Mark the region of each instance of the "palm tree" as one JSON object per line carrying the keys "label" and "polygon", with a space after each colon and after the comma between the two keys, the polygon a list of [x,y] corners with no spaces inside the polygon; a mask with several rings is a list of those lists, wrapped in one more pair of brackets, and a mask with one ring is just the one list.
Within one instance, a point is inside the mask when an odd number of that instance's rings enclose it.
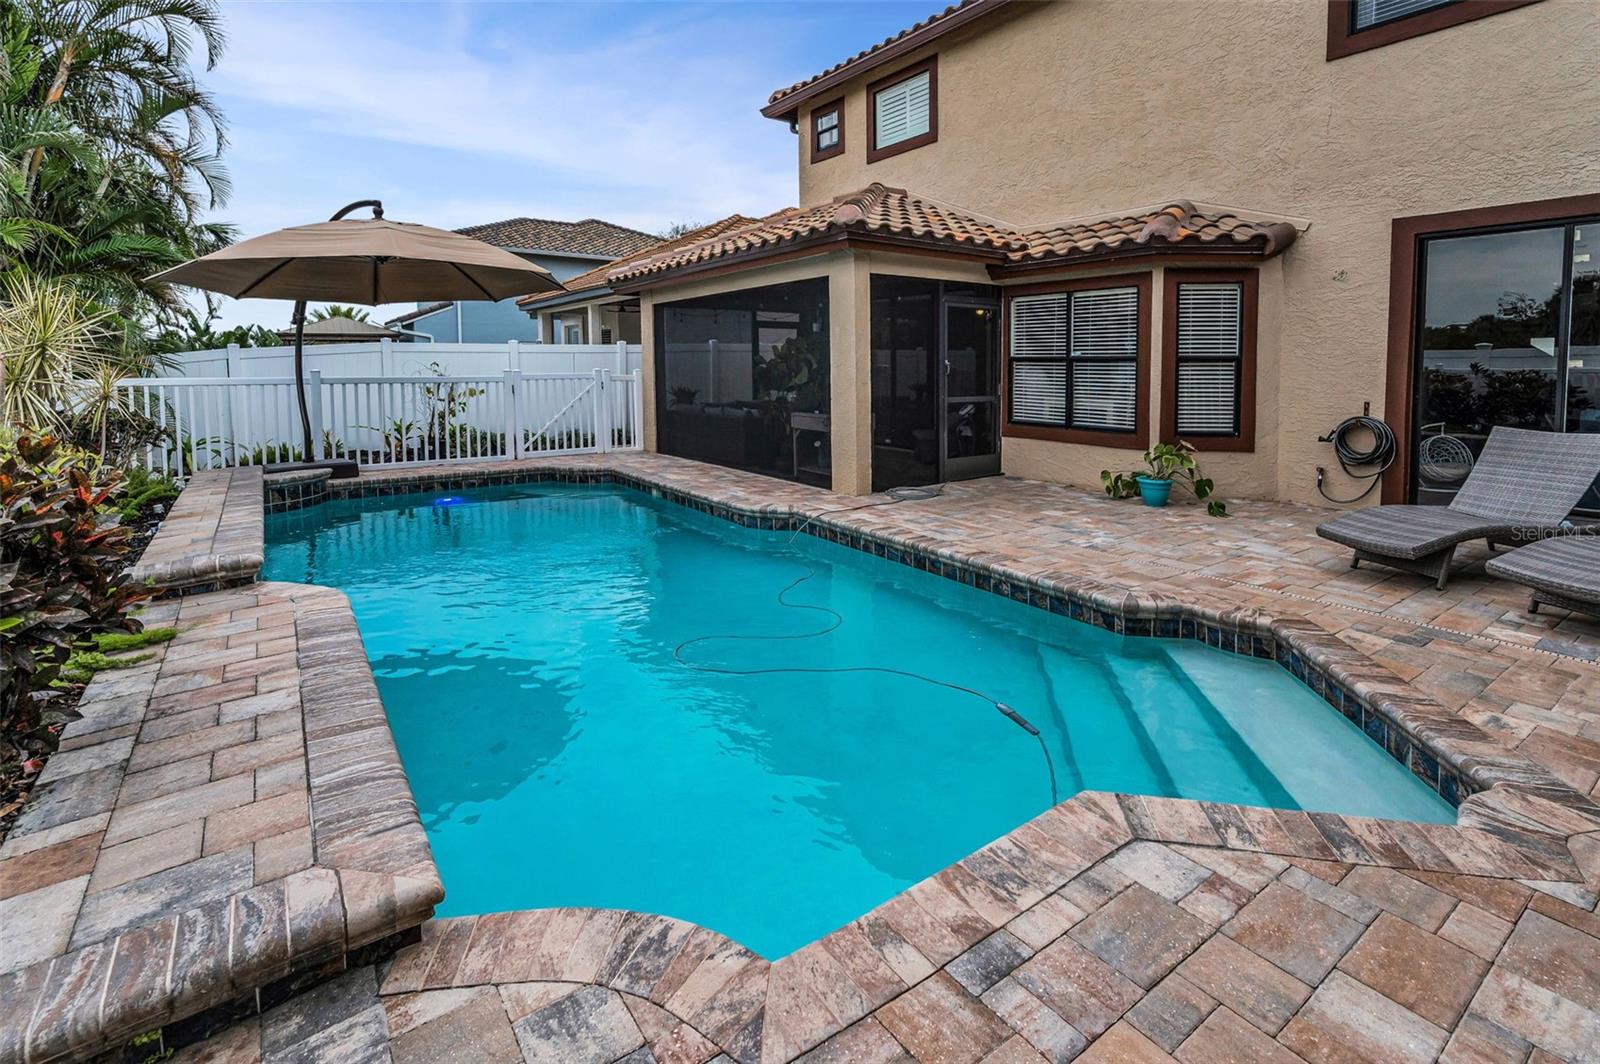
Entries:
{"label": "palm tree", "polygon": [[[191,181],[209,190],[212,207],[226,196],[226,179],[214,162],[225,140],[225,125],[212,97],[194,79],[190,60],[195,36],[201,40],[207,70],[213,66],[225,43],[216,0],[21,0],[20,13],[31,24],[41,53],[35,79],[41,86],[33,101],[45,109],[59,108],[113,160],[132,155],[163,178],[175,205],[191,216],[200,204]],[[36,147],[27,157],[26,180],[30,186],[43,166],[45,149]]]}
{"label": "palm tree", "polygon": [[307,320],[311,322],[323,321],[333,318],[344,318],[362,322],[368,321],[370,312],[355,307],[336,304],[328,304],[327,306],[313,310],[309,314]]}

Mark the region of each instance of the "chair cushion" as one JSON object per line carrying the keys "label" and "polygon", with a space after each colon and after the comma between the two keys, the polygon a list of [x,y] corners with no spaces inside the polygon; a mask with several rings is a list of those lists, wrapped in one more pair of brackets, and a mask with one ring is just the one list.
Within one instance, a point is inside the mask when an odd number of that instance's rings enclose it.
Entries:
{"label": "chair cushion", "polygon": [[1318,526],[1317,534],[1322,537],[1355,548],[1386,556],[1411,560],[1425,557],[1464,541],[1514,532],[1518,526],[1483,518],[1441,506],[1407,505],[1386,505],[1348,512]]}
{"label": "chair cushion", "polygon": [[1600,603],[1600,535],[1569,535],[1545,539],[1491,559],[1485,567],[1490,574],[1538,589],[1547,590],[1576,600]]}

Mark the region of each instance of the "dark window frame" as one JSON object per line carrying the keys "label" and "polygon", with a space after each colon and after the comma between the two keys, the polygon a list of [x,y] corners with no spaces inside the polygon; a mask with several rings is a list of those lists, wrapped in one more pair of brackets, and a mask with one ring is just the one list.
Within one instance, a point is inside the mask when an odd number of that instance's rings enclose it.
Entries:
{"label": "dark window frame", "polygon": [[[810,163],[814,164],[843,154],[845,147],[844,99],[841,97],[813,109],[809,114],[807,122],[809,129]],[[818,148],[818,138],[821,132],[816,125],[820,117],[833,112],[837,117],[837,124],[833,128],[838,134],[836,144],[827,148]]]}
{"label": "dark window frame", "polygon": [[1241,287],[1241,350],[1237,393],[1236,435],[1183,435],[1183,439],[1200,451],[1237,452],[1251,453],[1255,450],[1255,414],[1257,387],[1257,328],[1259,308],[1259,271],[1255,269],[1209,270],[1181,270],[1168,268],[1164,273],[1161,405],[1163,442],[1175,442],[1180,438],[1177,429],[1178,347],[1178,288],[1183,283],[1238,283]]}
{"label": "dark window frame", "polygon": [[[1002,438],[1016,438],[1144,451],[1149,445],[1151,299],[1153,290],[1153,272],[1141,272],[1068,279],[1006,288],[1003,293],[1001,332],[1002,365],[1001,382]],[[1012,305],[1016,297],[1046,294],[1067,294],[1077,291],[1134,286],[1138,292],[1137,339],[1135,355],[1135,427],[1129,432],[1052,426],[1012,421],[1011,414],[1012,359],[1011,355]],[[1069,372],[1068,389],[1068,417],[1071,413]]]}
{"label": "dark window frame", "polygon": [[1326,60],[1331,61],[1421,36],[1539,2],[1541,0],[1456,0],[1447,4],[1383,22],[1360,30],[1355,29],[1356,0],[1329,0]]}
{"label": "dark window frame", "polygon": [[1384,419],[1397,436],[1397,460],[1384,475],[1381,499],[1387,503],[1402,503],[1408,499],[1415,476],[1414,436],[1416,396],[1415,366],[1419,359],[1420,322],[1418,313],[1422,292],[1422,246],[1425,239],[1570,223],[1600,214],[1600,193],[1393,219],[1392,226]]}
{"label": "dark window frame", "polygon": [[[939,95],[937,54],[917,63],[899,69],[890,75],[870,83],[866,90],[868,136],[867,145],[867,162],[871,164],[937,142],[939,133]],[[876,97],[879,92],[908,80],[925,71],[929,74],[929,128],[927,132],[882,148],[877,146]]]}

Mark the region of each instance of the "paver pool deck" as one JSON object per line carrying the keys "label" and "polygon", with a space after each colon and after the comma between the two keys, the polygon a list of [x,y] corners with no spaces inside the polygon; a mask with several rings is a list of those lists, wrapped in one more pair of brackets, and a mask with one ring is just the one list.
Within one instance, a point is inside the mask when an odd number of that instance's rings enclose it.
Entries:
{"label": "paver pool deck", "polygon": [[[818,521],[1134,611],[1173,600],[1290,641],[1423,733],[1480,785],[1450,827],[1129,796],[1082,793],[811,945],[772,964],[711,931],[660,916],[574,908],[427,920],[440,889],[344,596],[325,588],[262,583],[157,602],[151,620],[175,619],[184,631],[149,664],[100,676],[0,857],[0,1062],[83,1056],[160,1026],[180,1048],[176,1060],[759,1061],[1499,1061],[1600,1060],[1600,626],[1555,610],[1528,616],[1520,590],[1482,576],[1479,546],[1444,593],[1414,575],[1348,567],[1348,554],[1311,534],[1327,510],[1241,502],[1225,522],[1188,507],[1156,511],[1067,488],[1001,477],[952,485],[938,499],[886,505],[664,456],[633,453],[364,475],[368,485],[438,475],[454,486],[513,469],[608,471],[745,512],[825,514]],[[221,472],[197,476],[184,497],[213,503],[181,526],[195,556],[259,552],[259,478]],[[182,545],[167,543],[162,562],[189,573]],[[256,517],[213,512],[229,497]]]}

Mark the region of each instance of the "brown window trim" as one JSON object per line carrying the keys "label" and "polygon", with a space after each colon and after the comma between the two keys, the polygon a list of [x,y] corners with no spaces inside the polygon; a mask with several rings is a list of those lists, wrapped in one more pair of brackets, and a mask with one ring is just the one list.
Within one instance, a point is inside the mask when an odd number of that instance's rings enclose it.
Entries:
{"label": "brown window trim", "polygon": [[1415,458],[1412,441],[1415,393],[1414,368],[1416,357],[1416,313],[1422,280],[1417,269],[1422,238],[1525,225],[1561,223],[1600,214],[1600,194],[1590,194],[1499,206],[1393,219],[1392,228],[1386,380],[1384,418],[1397,437],[1397,459],[1384,476],[1381,497],[1384,503],[1405,502],[1413,478]]}
{"label": "brown window trim", "polygon": [[[868,126],[867,160],[869,164],[937,142],[939,101],[937,54],[921,62],[897,70],[894,74],[870,83],[866,91],[867,122]],[[877,147],[875,96],[879,90],[902,82],[926,70],[929,74],[929,131],[881,149]]]}
{"label": "brown window trim", "polygon": [[[1149,444],[1149,422],[1151,301],[1153,285],[1151,271],[1070,279],[1008,287],[1003,292],[1001,401],[1003,438],[1017,438],[1145,451]],[[1014,423],[1010,420],[1009,389],[1011,374],[1009,342],[1012,300],[1017,296],[1060,293],[1131,285],[1138,290],[1138,341],[1136,353],[1135,429],[1128,433]]]}
{"label": "brown window trim", "polygon": [[1326,60],[1330,61],[1424,35],[1535,3],[1540,0],[1462,0],[1359,31],[1353,31],[1355,0],[1329,0]]}
{"label": "brown window trim", "polygon": [[1177,442],[1177,353],[1178,285],[1182,283],[1239,283],[1242,287],[1241,313],[1242,321],[1238,432],[1236,436],[1196,436],[1183,438],[1198,451],[1254,452],[1257,357],[1258,271],[1254,269],[1236,270],[1166,270],[1164,282],[1161,405],[1163,422],[1161,439],[1165,442]]}
{"label": "brown window trim", "polygon": [[[814,108],[809,112],[806,124],[809,130],[810,162],[814,164],[842,154],[845,149],[844,106],[844,98],[841,97]],[[838,113],[838,123],[836,127],[838,135],[837,143],[831,148],[818,150],[817,145],[817,134],[816,121],[819,116],[830,112]]]}

